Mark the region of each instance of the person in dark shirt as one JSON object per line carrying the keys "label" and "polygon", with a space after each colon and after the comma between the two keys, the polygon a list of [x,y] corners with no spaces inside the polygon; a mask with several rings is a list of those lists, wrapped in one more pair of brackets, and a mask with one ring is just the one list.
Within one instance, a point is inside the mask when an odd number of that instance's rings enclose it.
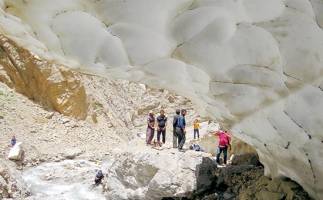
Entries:
{"label": "person in dark shirt", "polygon": [[178,136],[176,130],[177,123],[178,119],[180,116],[180,110],[178,109],[176,109],[176,114],[173,119],[173,148],[177,148],[178,144],[177,145],[178,141]]}
{"label": "person in dark shirt", "polygon": [[158,124],[157,131],[157,141],[159,145],[161,144],[160,141],[160,137],[162,134],[162,143],[165,144],[166,140],[166,134],[167,120],[167,116],[166,118],[165,113],[163,109],[162,111],[161,109],[160,114],[157,118],[157,126]]}

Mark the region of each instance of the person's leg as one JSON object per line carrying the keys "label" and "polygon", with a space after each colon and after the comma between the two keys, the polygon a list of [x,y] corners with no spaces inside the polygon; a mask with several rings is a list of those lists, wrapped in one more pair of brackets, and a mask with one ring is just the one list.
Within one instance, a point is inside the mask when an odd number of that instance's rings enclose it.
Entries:
{"label": "person's leg", "polygon": [[175,128],[173,130],[173,148],[177,148],[177,141],[178,143],[177,139],[178,140]]}
{"label": "person's leg", "polygon": [[224,162],[224,164],[227,164],[227,151],[228,147],[224,147],[226,148],[223,148]]}
{"label": "person's leg", "polygon": [[163,130],[162,133],[162,141],[164,145],[166,141],[166,130]]}
{"label": "person's leg", "polygon": [[218,147],[217,150],[216,162],[219,164],[220,164],[220,157],[222,150],[222,148]]}
{"label": "person's leg", "polygon": [[182,131],[183,137],[182,135],[181,147],[182,149],[186,141],[186,134],[183,132]]}
{"label": "person's leg", "polygon": [[160,140],[160,136],[162,131],[161,130],[157,130],[157,141],[159,144]]}
{"label": "person's leg", "polygon": [[197,129],[197,136],[199,140],[199,129]]}
{"label": "person's leg", "polygon": [[194,129],[194,139],[196,139],[196,129]]}
{"label": "person's leg", "polygon": [[149,141],[151,136],[150,135],[151,133],[149,128],[147,128],[146,133],[146,144],[149,144]]}
{"label": "person's leg", "polygon": [[182,149],[182,145],[181,147],[183,136],[182,131],[178,131],[178,148],[181,149]]}
{"label": "person's leg", "polygon": [[185,143],[185,134],[182,130],[180,135],[181,139],[179,143],[179,149],[182,149]]}
{"label": "person's leg", "polygon": [[150,136],[149,143],[150,145],[154,137],[154,129],[150,129],[150,134],[151,132]]}
{"label": "person's leg", "polygon": [[220,163],[220,158],[221,152],[220,147],[217,147],[216,150],[216,161],[219,165]]}

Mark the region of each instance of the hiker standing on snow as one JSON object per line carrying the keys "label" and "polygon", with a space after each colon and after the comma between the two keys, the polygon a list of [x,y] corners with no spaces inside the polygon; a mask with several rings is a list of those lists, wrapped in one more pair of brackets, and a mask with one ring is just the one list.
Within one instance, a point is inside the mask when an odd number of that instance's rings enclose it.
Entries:
{"label": "hiker standing on snow", "polygon": [[177,121],[176,128],[176,132],[178,136],[178,148],[180,151],[182,150],[185,143],[186,138],[185,133],[186,135],[186,121],[185,119],[186,111],[187,110],[183,109],[181,110],[181,114]]}
{"label": "hiker standing on snow", "polygon": [[176,131],[177,123],[178,119],[180,116],[180,110],[178,109],[176,109],[176,114],[173,119],[173,148],[177,148],[178,144],[177,146],[178,140],[178,135]]}
{"label": "hiker standing on snow", "polygon": [[160,141],[160,137],[162,134],[162,143],[165,144],[166,136],[167,116],[166,118],[165,113],[163,109],[162,111],[161,109],[160,114],[157,118],[157,126],[158,124],[157,131],[157,141],[159,145],[161,144]]}
{"label": "hiker standing on snow", "polygon": [[227,131],[224,131],[220,130],[216,132],[215,135],[217,135],[219,139],[219,143],[217,151],[216,160],[216,161],[219,165],[220,160],[220,156],[223,151],[223,155],[224,165],[228,164],[227,163],[227,154],[228,146],[231,151],[231,146],[230,141],[231,137],[229,135]]}
{"label": "hiker standing on snow", "polygon": [[154,115],[152,111],[150,111],[148,116],[147,123],[146,141],[147,146],[148,145],[151,145],[152,140],[154,136],[155,126],[155,119]]}

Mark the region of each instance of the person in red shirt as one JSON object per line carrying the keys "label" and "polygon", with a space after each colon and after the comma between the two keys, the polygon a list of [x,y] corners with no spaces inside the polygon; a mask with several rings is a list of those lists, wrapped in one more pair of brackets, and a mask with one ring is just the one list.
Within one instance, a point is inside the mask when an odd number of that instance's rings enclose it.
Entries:
{"label": "person in red shirt", "polygon": [[224,162],[225,166],[227,163],[227,153],[228,147],[231,151],[231,146],[230,142],[231,138],[228,132],[220,130],[216,132],[215,135],[218,136],[219,140],[219,144],[218,146],[216,158],[216,161],[219,165],[220,161],[220,157],[222,152],[223,152]]}

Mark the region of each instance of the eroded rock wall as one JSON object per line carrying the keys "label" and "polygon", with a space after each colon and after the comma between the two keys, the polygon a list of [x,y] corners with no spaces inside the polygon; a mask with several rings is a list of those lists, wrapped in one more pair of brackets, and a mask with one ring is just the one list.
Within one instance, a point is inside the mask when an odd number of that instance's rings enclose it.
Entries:
{"label": "eroded rock wall", "polygon": [[33,100],[42,104],[50,109],[52,109],[66,115],[78,118],[83,119],[87,116],[87,98],[85,90],[77,74],[64,66],[55,64],[37,57],[32,54],[27,50],[19,46],[14,42],[5,36],[0,34],[0,81],[5,83],[10,87],[15,88],[17,92],[21,93]]}

